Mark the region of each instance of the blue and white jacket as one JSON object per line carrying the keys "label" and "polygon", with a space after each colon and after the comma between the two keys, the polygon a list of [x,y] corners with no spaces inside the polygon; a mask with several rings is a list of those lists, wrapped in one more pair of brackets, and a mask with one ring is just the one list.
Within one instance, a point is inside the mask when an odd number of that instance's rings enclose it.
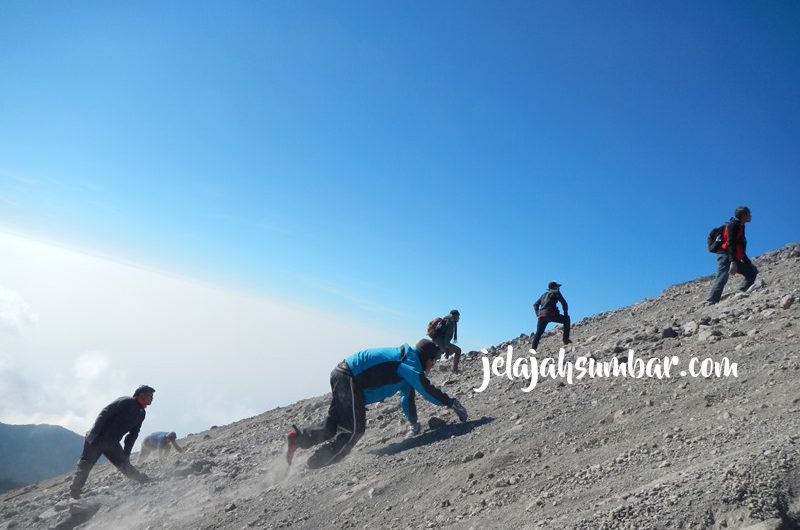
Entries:
{"label": "blue and white jacket", "polygon": [[151,449],[157,449],[164,448],[169,445],[170,441],[167,439],[168,432],[154,432],[149,435],[144,439],[142,443],[142,447],[147,447]]}
{"label": "blue and white jacket", "polygon": [[450,406],[453,401],[448,395],[432,385],[425,374],[418,352],[407,343],[400,347],[380,348],[362,350],[349,356],[345,360],[358,387],[362,390],[365,404],[380,402],[399,391],[401,395],[401,407],[406,418],[412,422],[417,422],[417,413],[414,393],[419,392],[427,401],[439,406]]}

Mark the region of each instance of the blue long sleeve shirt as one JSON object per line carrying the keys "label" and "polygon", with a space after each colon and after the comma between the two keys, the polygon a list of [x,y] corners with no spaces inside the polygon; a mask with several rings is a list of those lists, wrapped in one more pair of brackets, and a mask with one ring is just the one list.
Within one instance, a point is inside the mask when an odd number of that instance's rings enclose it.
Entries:
{"label": "blue long sleeve shirt", "polygon": [[425,373],[417,351],[407,343],[400,347],[367,349],[352,354],[345,360],[358,386],[362,390],[365,404],[378,403],[400,391],[401,407],[406,418],[414,423],[418,420],[415,399],[416,392],[433,404],[440,406],[451,406],[453,399],[430,383]]}

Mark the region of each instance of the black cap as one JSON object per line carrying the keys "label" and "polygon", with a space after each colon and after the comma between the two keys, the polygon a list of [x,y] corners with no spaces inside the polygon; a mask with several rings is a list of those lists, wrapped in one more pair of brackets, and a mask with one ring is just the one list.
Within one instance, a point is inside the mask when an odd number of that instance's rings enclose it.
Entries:
{"label": "black cap", "polygon": [[135,397],[141,394],[151,393],[155,393],[155,389],[147,385],[140,385],[135,391],[133,395]]}
{"label": "black cap", "polygon": [[460,316],[460,312],[456,309],[454,309],[450,311],[450,315],[459,316]]}
{"label": "black cap", "polygon": [[561,287],[562,284],[558,283],[555,281],[550,281],[548,285],[548,289],[555,289]]}
{"label": "black cap", "polygon": [[440,348],[431,340],[423,338],[415,345],[415,349],[418,353],[420,360],[423,364],[429,359],[436,360],[440,359],[441,353]]}
{"label": "black cap", "polygon": [[740,219],[746,214],[750,214],[750,209],[746,206],[740,206],[735,209],[734,213],[734,217],[738,219]]}

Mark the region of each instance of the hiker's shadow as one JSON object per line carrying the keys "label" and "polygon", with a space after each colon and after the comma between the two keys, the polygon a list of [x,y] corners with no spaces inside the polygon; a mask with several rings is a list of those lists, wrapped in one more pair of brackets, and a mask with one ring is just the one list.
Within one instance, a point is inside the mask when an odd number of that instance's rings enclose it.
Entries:
{"label": "hiker's shadow", "polygon": [[494,418],[484,416],[482,418],[461,423],[449,423],[433,430],[429,430],[422,434],[410,439],[405,439],[399,442],[392,443],[383,447],[369,451],[370,453],[383,456],[388,455],[393,455],[414,448],[434,443],[455,436],[461,436],[466,434],[476,428],[494,421]]}

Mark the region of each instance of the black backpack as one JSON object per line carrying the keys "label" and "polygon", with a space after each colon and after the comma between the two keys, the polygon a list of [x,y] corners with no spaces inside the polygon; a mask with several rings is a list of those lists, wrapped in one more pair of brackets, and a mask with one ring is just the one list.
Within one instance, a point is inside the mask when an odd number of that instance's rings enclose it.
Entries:
{"label": "black backpack", "polygon": [[717,253],[722,250],[723,237],[724,233],[727,223],[720,226],[713,228],[709,233],[707,239],[707,243],[708,251],[712,253]]}

